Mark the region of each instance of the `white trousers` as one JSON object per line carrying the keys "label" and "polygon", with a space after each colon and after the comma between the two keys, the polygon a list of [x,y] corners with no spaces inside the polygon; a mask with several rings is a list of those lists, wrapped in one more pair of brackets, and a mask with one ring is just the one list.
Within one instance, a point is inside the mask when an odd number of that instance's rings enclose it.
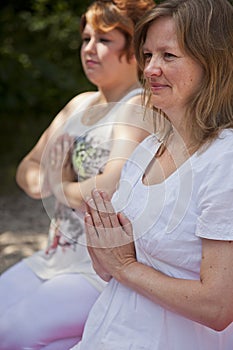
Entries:
{"label": "white trousers", "polygon": [[91,308],[100,293],[80,274],[65,274],[57,276],[49,280],[42,280],[33,273],[23,260],[9,269],[0,276],[0,350],[29,350],[33,349],[54,350],[64,350],[69,349],[75,344],[80,341],[86,319]]}

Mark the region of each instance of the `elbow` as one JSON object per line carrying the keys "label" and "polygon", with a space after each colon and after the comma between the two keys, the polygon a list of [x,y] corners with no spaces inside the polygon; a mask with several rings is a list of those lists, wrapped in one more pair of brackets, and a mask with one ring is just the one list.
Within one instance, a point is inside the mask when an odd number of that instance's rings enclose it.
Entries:
{"label": "elbow", "polygon": [[218,332],[224,331],[233,321],[233,310],[231,306],[232,302],[232,290],[230,285],[223,288],[221,284],[212,283],[212,284],[207,285],[205,289],[203,285],[203,287],[200,307],[201,313],[199,314],[200,318],[200,323]]}
{"label": "elbow", "polygon": [[222,318],[224,319],[219,319],[213,320],[210,326],[210,328],[211,328],[216,331],[219,332],[223,331],[231,324],[233,320],[230,320],[226,318]]}
{"label": "elbow", "polygon": [[212,326],[208,327],[214,330],[214,331],[221,332],[225,330],[231,323],[232,322],[217,322],[219,321],[215,322]]}
{"label": "elbow", "polygon": [[22,188],[21,173],[19,169],[19,167],[16,171],[16,175],[15,178],[17,185],[21,188]]}
{"label": "elbow", "polygon": [[233,318],[232,311],[229,307],[221,306],[223,305],[216,306],[216,303],[213,308],[212,306],[212,311],[214,311],[210,313],[209,311],[209,316],[210,316],[207,322],[206,326],[218,332],[224,331],[233,321]]}
{"label": "elbow", "polygon": [[19,188],[25,192],[28,196],[34,199],[39,199],[41,198],[41,194],[39,190],[38,186],[30,186],[30,187],[22,181],[21,182],[21,178],[16,174],[16,182]]}
{"label": "elbow", "polygon": [[40,182],[39,174],[36,170],[32,168],[28,169],[24,169],[19,166],[16,172],[16,175],[15,179],[18,186],[29,196],[34,199],[41,199],[42,197]]}

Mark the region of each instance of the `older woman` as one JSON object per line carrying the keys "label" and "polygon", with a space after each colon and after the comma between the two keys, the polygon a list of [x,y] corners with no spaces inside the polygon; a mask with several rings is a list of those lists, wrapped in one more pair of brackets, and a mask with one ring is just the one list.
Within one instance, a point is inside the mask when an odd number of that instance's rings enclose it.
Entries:
{"label": "older woman", "polygon": [[144,72],[147,104],[153,104],[155,111],[155,134],[145,139],[136,149],[124,167],[119,187],[111,203],[106,193],[95,190],[88,202],[88,210],[85,221],[89,249],[95,270],[109,283],[93,307],[87,321],[82,341],[73,350],[140,350],[231,350],[233,346],[233,310],[232,306],[233,276],[233,226],[232,222],[233,208],[233,122],[232,103],[233,59],[232,55],[233,39],[233,8],[227,0],[165,0],[142,19],[135,30],[136,53],[140,66]]}

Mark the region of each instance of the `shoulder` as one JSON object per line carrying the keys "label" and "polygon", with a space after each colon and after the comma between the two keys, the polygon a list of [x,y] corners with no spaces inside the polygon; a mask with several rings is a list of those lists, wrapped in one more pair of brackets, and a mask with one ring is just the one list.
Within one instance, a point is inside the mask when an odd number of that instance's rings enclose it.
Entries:
{"label": "shoulder", "polygon": [[223,129],[225,130],[221,131],[217,138],[214,140],[209,144],[203,146],[197,153],[199,159],[202,160],[206,161],[212,165],[218,164],[220,162],[225,158],[232,157],[233,155],[233,129]]}
{"label": "shoulder", "polygon": [[223,240],[233,239],[232,226],[232,219],[233,203],[232,199],[233,195],[233,179],[232,175],[233,171],[233,134],[232,130],[224,130],[214,142],[209,147],[206,151],[202,164],[198,169],[196,175],[198,185],[196,193],[197,207],[200,214],[197,227],[197,235],[204,238]]}
{"label": "shoulder", "polygon": [[68,116],[72,114],[76,108],[77,108],[82,104],[90,97],[96,95],[97,92],[95,91],[89,91],[87,92],[86,92],[79,94],[75,96],[65,105],[64,110],[66,110],[66,113]]}
{"label": "shoulder", "polygon": [[207,193],[210,191],[216,191],[232,193],[233,189],[233,179],[232,175],[233,171],[233,130],[223,130],[218,137],[210,144],[208,148],[199,154],[197,156],[194,169],[194,173],[196,174],[196,178],[199,182],[200,194]]}
{"label": "shoulder", "polygon": [[220,145],[221,142],[222,147],[225,148],[230,148],[231,151],[233,151],[233,149],[229,146],[233,145],[233,129],[224,129],[219,135],[217,141]]}
{"label": "shoulder", "polygon": [[59,112],[55,117],[52,122],[47,129],[49,134],[53,133],[57,130],[62,128],[66,122],[68,120],[78,107],[82,105],[87,99],[88,98],[97,93],[93,91],[89,92],[85,92],[77,95],[72,98]]}
{"label": "shoulder", "polygon": [[115,120],[118,125],[121,125],[125,127],[134,127],[138,128],[143,129],[149,134],[153,132],[153,115],[152,110],[147,109],[142,105],[142,101],[141,96],[134,96],[127,101],[125,102],[120,102],[117,109],[116,118]]}

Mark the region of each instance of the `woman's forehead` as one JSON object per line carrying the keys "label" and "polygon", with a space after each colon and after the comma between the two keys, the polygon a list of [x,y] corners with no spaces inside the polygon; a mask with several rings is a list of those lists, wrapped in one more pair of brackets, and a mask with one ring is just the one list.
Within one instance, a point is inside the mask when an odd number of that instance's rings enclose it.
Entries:
{"label": "woman's forehead", "polygon": [[155,46],[161,48],[161,49],[169,47],[173,48],[177,47],[178,44],[176,32],[174,20],[170,17],[160,17],[152,22],[148,28],[143,46],[143,48],[151,48]]}

